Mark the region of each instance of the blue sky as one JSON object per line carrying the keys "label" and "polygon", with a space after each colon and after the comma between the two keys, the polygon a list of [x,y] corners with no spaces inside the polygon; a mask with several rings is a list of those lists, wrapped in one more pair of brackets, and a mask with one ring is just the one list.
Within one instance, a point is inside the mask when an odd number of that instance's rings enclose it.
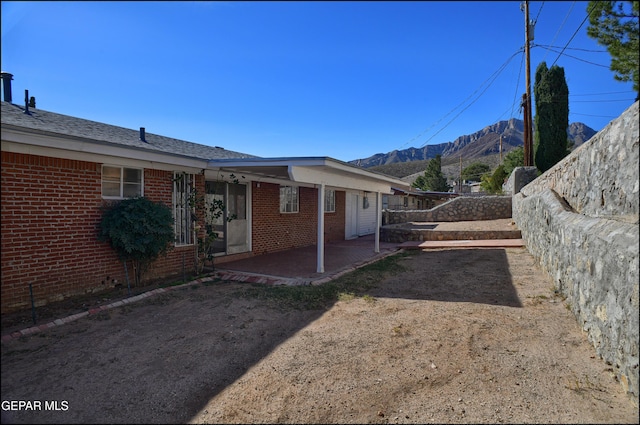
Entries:
{"label": "blue sky", "polygon": [[[2,71],[13,73],[13,102],[23,103],[25,89],[36,98],[37,108],[134,129],[145,127],[148,132],[266,157],[326,156],[348,161],[395,150],[447,142],[504,119],[523,118],[518,102],[525,91],[524,16],[518,1],[480,2],[366,2],[199,2],[39,2],[2,1]],[[598,132],[633,103],[636,96],[631,83],[616,82],[609,68],[610,55],[586,34],[586,2],[530,2],[530,19],[536,22],[531,52],[531,85],[539,62],[563,66],[569,90],[570,122],[583,122]]]}

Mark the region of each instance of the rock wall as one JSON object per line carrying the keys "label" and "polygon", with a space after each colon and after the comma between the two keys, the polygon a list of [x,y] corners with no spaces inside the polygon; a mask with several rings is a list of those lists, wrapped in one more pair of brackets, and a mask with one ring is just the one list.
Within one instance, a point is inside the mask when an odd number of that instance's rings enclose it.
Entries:
{"label": "rock wall", "polygon": [[514,195],[520,192],[522,188],[534,180],[538,177],[538,172],[537,167],[516,167],[512,172],[509,177],[507,182],[503,186],[503,190],[505,194]]}
{"label": "rock wall", "polygon": [[613,368],[623,388],[638,402],[639,298],[639,228],[638,224],[639,192],[639,124],[638,101],[618,118],[567,157],[525,187],[513,197],[513,219],[520,230],[530,252],[553,279],[557,289],[563,296],[601,358]]}
{"label": "rock wall", "polygon": [[466,221],[487,220],[511,218],[512,214],[512,200],[511,196],[460,196],[435,207],[429,210],[387,210],[383,211],[382,220],[382,225],[412,222],[443,222]]}

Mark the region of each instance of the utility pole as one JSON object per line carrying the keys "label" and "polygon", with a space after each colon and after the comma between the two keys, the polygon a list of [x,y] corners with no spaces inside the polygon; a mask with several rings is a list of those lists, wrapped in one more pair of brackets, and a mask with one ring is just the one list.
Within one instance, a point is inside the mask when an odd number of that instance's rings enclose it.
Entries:
{"label": "utility pole", "polygon": [[459,193],[462,193],[462,156],[460,156],[460,166],[459,185]]}
{"label": "utility pole", "polygon": [[500,164],[502,164],[502,134],[500,134],[499,145],[499,149],[500,157],[499,155],[500,160]]}
{"label": "utility pole", "polygon": [[525,0],[524,4],[525,22],[525,50],[526,72],[526,89],[524,111],[525,116],[524,119],[525,126],[524,131],[524,166],[533,166],[533,157],[532,118],[531,87],[530,54],[530,41],[534,39],[532,26],[529,20],[529,1]]}

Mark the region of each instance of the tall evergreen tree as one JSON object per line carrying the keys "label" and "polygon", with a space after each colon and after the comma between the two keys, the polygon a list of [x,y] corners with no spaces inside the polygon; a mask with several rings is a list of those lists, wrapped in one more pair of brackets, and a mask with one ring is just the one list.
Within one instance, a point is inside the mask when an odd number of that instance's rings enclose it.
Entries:
{"label": "tall evergreen tree", "polygon": [[534,89],[536,112],[534,119],[534,158],[536,167],[543,173],[569,154],[569,146],[567,130],[569,125],[568,87],[565,78],[564,69],[556,65],[548,69],[546,63],[542,61],[536,69]]}
{"label": "tall evergreen tree", "polygon": [[449,186],[446,179],[441,170],[441,155],[436,155],[436,157],[431,159],[428,163],[423,175],[418,177],[411,186],[419,189],[431,191],[445,192],[449,191]]}
{"label": "tall evergreen tree", "polygon": [[633,88],[637,94],[637,101],[640,97],[639,77],[640,61],[640,26],[639,22],[640,10],[640,1],[589,1],[587,8],[590,25],[587,29],[587,34],[601,45],[606,47],[611,56],[611,63],[610,68],[614,73],[614,79],[624,82],[633,81]]}

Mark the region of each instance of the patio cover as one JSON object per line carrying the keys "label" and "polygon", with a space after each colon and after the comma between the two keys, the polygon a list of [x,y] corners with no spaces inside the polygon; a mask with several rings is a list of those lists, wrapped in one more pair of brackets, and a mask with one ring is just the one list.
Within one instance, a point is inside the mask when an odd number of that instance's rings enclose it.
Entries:
{"label": "patio cover", "polygon": [[317,273],[324,273],[324,200],[326,187],[369,192],[376,194],[376,227],[374,252],[380,253],[379,241],[381,221],[381,194],[393,194],[393,188],[403,187],[409,190],[410,186],[405,182],[396,178],[364,169],[329,157],[290,157],[286,158],[259,158],[215,159],[209,161],[205,175],[211,175],[218,172],[232,173],[237,176],[242,175],[255,181],[279,184],[290,184],[294,183],[299,186],[318,188],[317,259]]}

